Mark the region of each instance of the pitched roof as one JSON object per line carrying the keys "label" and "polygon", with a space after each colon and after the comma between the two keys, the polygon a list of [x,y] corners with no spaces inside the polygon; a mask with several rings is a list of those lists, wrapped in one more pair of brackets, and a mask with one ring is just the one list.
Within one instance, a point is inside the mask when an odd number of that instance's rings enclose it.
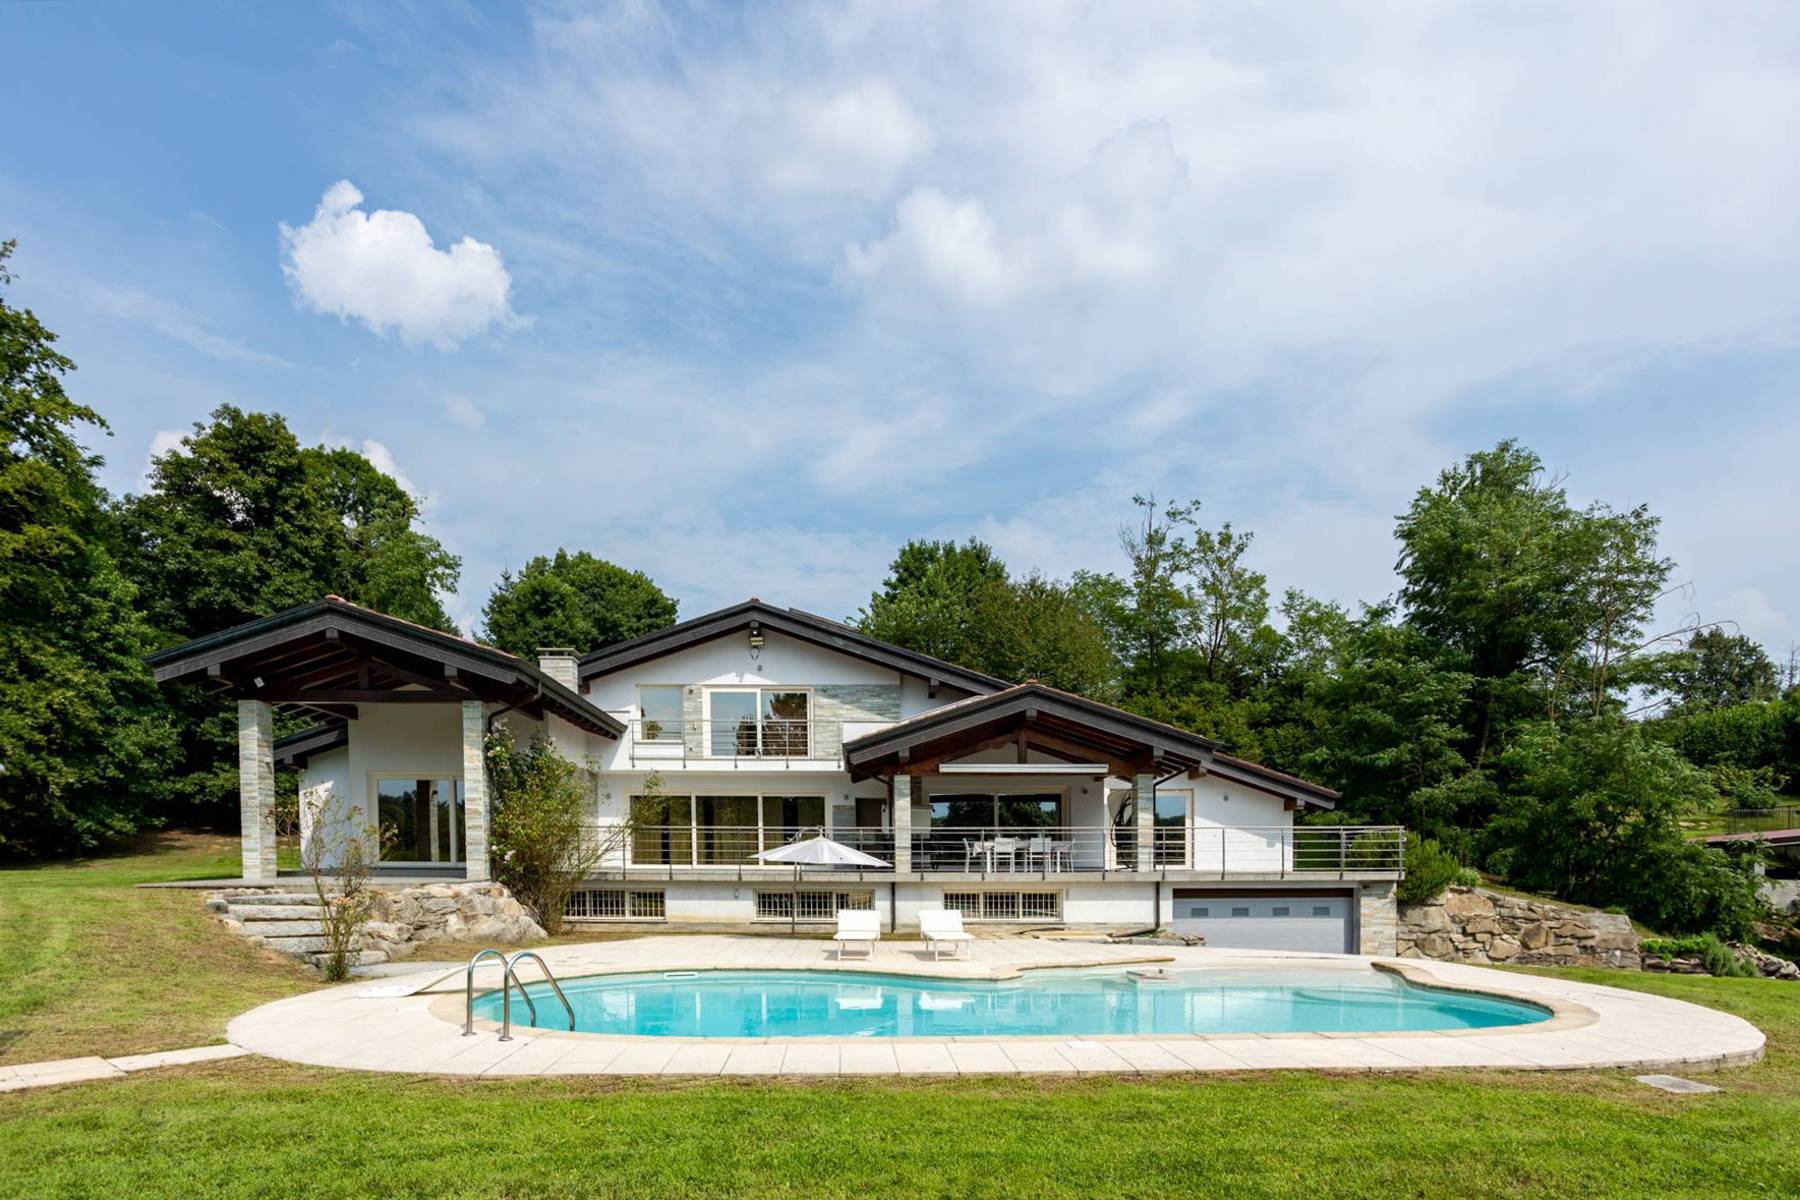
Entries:
{"label": "pitched roof", "polygon": [[[311,678],[326,678],[339,669],[354,676],[369,654],[358,654],[357,646],[416,664],[429,664],[441,682],[459,678],[472,687],[469,696],[552,710],[576,726],[604,736],[617,737],[625,730],[619,721],[522,658],[494,647],[397,618],[334,596],[328,597],[197,638],[147,656],[157,682],[208,682],[253,697],[262,684],[250,689],[241,680],[294,671],[302,663]],[[392,680],[387,689],[398,699],[407,698],[407,683],[419,684],[405,665],[374,659]],[[306,705],[307,700],[278,695],[275,702]],[[330,695],[321,695],[320,702],[337,703]]]}
{"label": "pitched roof", "polygon": [[754,599],[697,617],[677,625],[595,651],[581,658],[579,672],[583,682],[695,645],[749,629],[753,625],[815,644],[882,666],[981,695],[1008,687],[1007,681],[870,637],[848,625],[797,609],[776,607]]}
{"label": "pitched roof", "polygon": [[1001,727],[1017,727],[1029,723],[1059,727],[1077,742],[1093,745],[1097,751],[1124,750],[1143,756],[1159,770],[1205,769],[1226,779],[1304,803],[1328,808],[1334,806],[1336,791],[1221,752],[1215,740],[1082,696],[1030,681],[997,692],[975,696],[935,708],[844,743],[845,759],[853,774],[867,774],[903,761],[944,753],[953,756]]}

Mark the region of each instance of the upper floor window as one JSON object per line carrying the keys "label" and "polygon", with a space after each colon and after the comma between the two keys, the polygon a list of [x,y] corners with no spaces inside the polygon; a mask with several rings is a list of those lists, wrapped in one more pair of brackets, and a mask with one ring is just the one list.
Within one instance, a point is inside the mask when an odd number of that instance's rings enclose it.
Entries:
{"label": "upper floor window", "polygon": [[774,688],[711,689],[708,694],[710,723],[709,748],[711,755],[723,757],[805,757],[810,747],[810,691]]}
{"label": "upper floor window", "polygon": [[638,724],[637,739],[641,741],[681,741],[683,736],[682,709],[683,688],[677,685],[667,686],[658,685],[638,687]]}

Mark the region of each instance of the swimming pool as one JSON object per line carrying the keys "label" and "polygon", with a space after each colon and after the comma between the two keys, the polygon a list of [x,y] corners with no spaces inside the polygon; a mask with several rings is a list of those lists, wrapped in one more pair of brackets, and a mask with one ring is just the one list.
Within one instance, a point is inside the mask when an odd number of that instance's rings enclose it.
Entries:
{"label": "swimming pool", "polygon": [[[688,1037],[824,1037],[843,1038],[1412,1031],[1484,1028],[1540,1022],[1551,1012],[1524,1001],[1423,987],[1383,970],[1282,968],[1173,970],[1170,982],[1139,982],[1118,968],[1026,972],[1021,978],[996,982],[837,971],[699,971],[586,977],[563,982],[579,1031],[618,1035]],[[531,984],[539,1028],[566,1029],[567,1016],[546,984]],[[499,1021],[502,999],[496,991],[476,999],[476,1016]],[[517,1026],[531,1019],[515,992],[511,1013]]]}

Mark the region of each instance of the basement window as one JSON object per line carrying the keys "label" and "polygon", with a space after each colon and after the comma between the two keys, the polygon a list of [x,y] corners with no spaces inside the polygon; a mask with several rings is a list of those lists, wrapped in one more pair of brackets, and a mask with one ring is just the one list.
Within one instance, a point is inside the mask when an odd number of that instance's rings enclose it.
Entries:
{"label": "basement window", "polygon": [[566,919],[577,921],[659,921],[666,919],[666,899],[663,890],[578,889],[570,893],[565,910]]}

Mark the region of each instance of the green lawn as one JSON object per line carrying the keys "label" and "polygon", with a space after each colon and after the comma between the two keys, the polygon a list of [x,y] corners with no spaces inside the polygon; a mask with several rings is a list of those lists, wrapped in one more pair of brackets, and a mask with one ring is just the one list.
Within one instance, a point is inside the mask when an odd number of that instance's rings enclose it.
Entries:
{"label": "green lawn", "polygon": [[236,839],[204,834],[171,833],[148,836],[133,850],[116,855],[0,871],[0,1064],[91,1054],[115,1055],[220,1042],[228,1019],[256,1004],[318,985],[312,973],[234,937],[205,915],[199,892],[137,889],[139,882],[236,876],[239,864]]}
{"label": "green lawn", "polygon": [[[1742,1014],[1771,1035],[1764,1063],[1711,1076],[1723,1094],[1685,1098],[1652,1091],[1615,1072],[1557,1074],[1472,1072],[1386,1076],[1309,1073],[1158,1078],[778,1081],[448,1080],[339,1073],[250,1060],[0,1096],[0,1197],[319,1196],[780,1196],[1111,1197],[1115,1196],[1520,1197],[1800,1196],[1800,984],[1573,971],[1546,972],[1677,996]],[[297,985],[283,966],[251,958],[233,977],[242,992],[208,999],[215,1015],[242,1008]],[[171,1019],[195,1021],[185,998],[165,992]],[[88,1004],[93,1028],[132,1026]],[[0,880],[9,907],[20,890],[17,876]]]}

